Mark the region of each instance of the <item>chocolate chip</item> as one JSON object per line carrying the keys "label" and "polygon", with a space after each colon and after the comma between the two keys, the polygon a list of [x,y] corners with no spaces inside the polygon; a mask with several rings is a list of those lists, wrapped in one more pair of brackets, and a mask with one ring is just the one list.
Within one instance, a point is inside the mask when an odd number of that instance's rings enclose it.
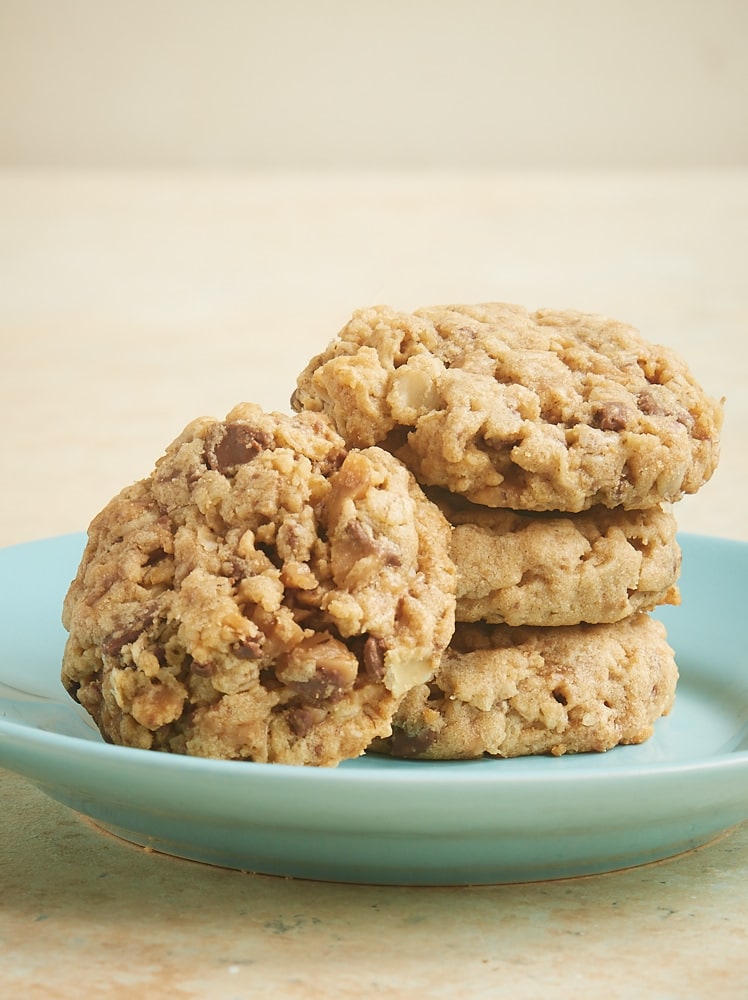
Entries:
{"label": "chocolate chip", "polygon": [[340,469],[348,453],[347,449],[344,448],[336,451],[331,451],[320,464],[320,471],[327,479]]}
{"label": "chocolate chip", "polygon": [[641,412],[648,415],[660,416],[665,415],[667,411],[660,402],[652,391],[645,390],[639,393],[637,397],[637,404]]}
{"label": "chocolate chip", "polygon": [[283,685],[278,679],[273,668],[267,667],[259,671],[259,681],[261,686],[267,691],[274,692],[282,690]]}
{"label": "chocolate chip", "polygon": [[660,398],[650,389],[639,393],[637,397],[637,403],[641,412],[647,415],[659,417],[668,417],[676,421],[691,431],[694,426],[694,418],[688,411],[676,404]]}
{"label": "chocolate chip", "polygon": [[369,636],[364,643],[362,657],[365,670],[368,676],[373,680],[378,681],[384,676],[384,659],[386,647],[382,639],[373,636]]}
{"label": "chocolate chip", "polygon": [[101,643],[102,653],[109,656],[119,656],[123,647],[136,641],[154,622],[158,615],[158,606],[154,601],[141,608],[140,618],[129,626],[121,630],[112,633],[104,638]]}
{"label": "chocolate chip", "polygon": [[163,560],[167,555],[166,551],[162,548],[157,548],[149,554],[145,564],[147,566],[153,566]]}
{"label": "chocolate chip", "polygon": [[252,460],[272,443],[272,437],[261,429],[248,424],[224,424],[220,438],[206,447],[206,461],[209,467],[224,474],[235,468]]}
{"label": "chocolate chip", "polygon": [[319,703],[325,701],[335,702],[341,699],[349,686],[346,676],[337,670],[329,668],[319,670],[307,680],[285,680],[286,685],[298,694],[306,701],[313,703]]}
{"label": "chocolate chip", "polygon": [[410,733],[403,729],[394,726],[389,742],[389,752],[393,757],[410,758],[422,756],[436,740],[436,733],[428,729],[424,729],[416,733]]}
{"label": "chocolate chip", "polygon": [[367,555],[374,555],[386,566],[399,566],[402,562],[400,554],[388,540],[374,536],[368,528],[358,519],[353,519],[345,525],[345,533],[357,558],[361,558]]}
{"label": "chocolate chip", "polygon": [[253,660],[261,658],[263,652],[261,643],[255,639],[245,639],[240,643],[236,644],[233,649],[234,654],[240,659]]}
{"label": "chocolate chip", "polygon": [[290,711],[287,716],[288,724],[291,730],[295,735],[303,738],[318,724],[326,717],[326,712],[322,709],[311,706],[301,706]]}
{"label": "chocolate chip", "polygon": [[102,640],[102,652],[108,656],[118,656],[125,645],[131,644],[138,639],[147,625],[138,624],[132,627],[109,635]]}
{"label": "chocolate chip", "polygon": [[623,403],[611,401],[603,404],[597,408],[593,417],[594,425],[604,431],[613,431],[617,432],[625,429],[629,421],[630,413],[627,407]]}

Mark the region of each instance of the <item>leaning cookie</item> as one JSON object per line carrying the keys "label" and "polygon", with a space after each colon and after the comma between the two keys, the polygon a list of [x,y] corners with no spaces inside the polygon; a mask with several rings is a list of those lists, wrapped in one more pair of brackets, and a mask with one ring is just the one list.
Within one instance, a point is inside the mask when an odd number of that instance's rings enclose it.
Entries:
{"label": "leaning cookie", "polygon": [[641,743],[652,735],[655,721],[672,708],[678,672],[662,623],[642,613],[613,625],[584,625],[552,629],[460,624],[433,683],[419,687],[406,696],[395,717],[392,737],[376,741],[371,749],[397,757],[432,759],[464,759],[492,755],[501,757],[605,751],[617,745]]}
{"label": "leaning cookie", "polygon": [[491,302],[485,305],[432,307],[409,314],[381,307],[359,311],[324,352],[312,359],[298,379],[292,406],[329,413],[342,436],[353,446],[384,445],[411,467],[420,483],[441,486],[481,504],[512,509],[580,511],[595,505],[640,509],[674,501],[697,490],[711,477],[718,460],[722,404],[708,397],[677,354],[646,342],[634,328],[604,317],[577,312],[543,310],[532,313],[519,306]]}
{"label": "leaning cookie", "polygon": [[648,611],[662,604],[679,604],[680,598],[677,586],[682,554],[676,537],[677,523],[672,513],[656,506],[640,512],[596,507],[577,514],[524,513],[478,506],[458,496],[436,488],[427,491],[453,526],[451,552],[457,571],[457,621],[482,621],[520,625],[549,626],[616,622],[638,611]]}
{"label": "leaning cookie", "polygon": [[438,509],[427,500],[409,472],[387,452],[377,448],[350,451],[324,418],[311,413],[288,417],[242,403],[223,420],[200,419],[190,424],[159,460],[151,476],[122,491],[92,522],[82,562],[64,602],[63,622],[69,633],[61,672],[65,688],[88,710],[106,739],[117,744],[208,757],[329,766],[361,754],[375,737],[389,734],[392,716],[404,693],[430,678],[452,633],[454,618],[454,571],[449,555],[449,527]]}

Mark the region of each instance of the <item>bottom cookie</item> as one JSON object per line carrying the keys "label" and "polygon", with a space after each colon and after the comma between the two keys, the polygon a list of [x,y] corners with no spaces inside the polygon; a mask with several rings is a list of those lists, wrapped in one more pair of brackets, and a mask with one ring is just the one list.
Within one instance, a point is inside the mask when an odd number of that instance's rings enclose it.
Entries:
{"label": "bottom cookie", "polygon": [[514,627],[481,623],[459,624],[433,681],[411,690],[394,716],[392,736],[374,742],[369,750],[403,758],[434,759],[469,759],[487,755],[503,757],[606,751],[619,744],[638,744],[651,737],[655,720],[671,711],[679,672],[662,623],[642,612],[614,624],[555,627]]}

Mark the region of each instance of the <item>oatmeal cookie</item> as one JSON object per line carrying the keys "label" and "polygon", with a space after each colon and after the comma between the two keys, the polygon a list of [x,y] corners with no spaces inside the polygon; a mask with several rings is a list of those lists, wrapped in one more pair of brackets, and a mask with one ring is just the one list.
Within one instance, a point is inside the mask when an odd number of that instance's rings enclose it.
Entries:
{"label": "oatmeal cookie", "polygon": [[677,523],[672,513],[656,506],[640,512],[597,507],[575,514],[517,512],[478,505],[434,487],[426,492],[440,507],[453,527],[451,552],[457,571],[457,620],[541,626],[572,625],[580,623],[611,623],[663,604],[679,604],[680,598],[677,583],[681,565],[681,551],[676,537]]}
{"label": "oatmeal cookie", "polygon": [[503,625],[459,624],[433,682],[414,689],[404,699],[395,716],[391,738],[377,741],[371,749],[394,756],[429,759],[465,759],[491,755],[506,757],[610,750],[615,745],[641,743],[651,736],[655,721],[672,707],[678,673],[673,653],[667,643],[664,625],[642,612],[618,623],[551,628],[513,627]]}
{"label": "oatmeal cookie", "polygon": [[396,454],[412,469],[421,484],[442,486],[484,505],[514,509],[580,511],[595,505],[641,509],[675,501],[698,490],[711,477],[718,460],[722,404],[706,395],[676,353],[648,343],[631,326],[595,315],[569,311],[542,310],[531,313],[518,305],[492,304],[425,308],[410,314],[379,307],[358,311],[325,351],[312,359],[298,378],[292,407],[327,412],[350,446],[382,445]]}
{"label": "oatmeal cookie", "polygon": [[241,403],[223,420],[202,418],[191,423],[161,457],[150,476],[121,491],[92,522],[82,562],[64,601],[63,622],[69,632],[62,668],[63,685],[91,714],[106,739],[117,744],[207,757],[329,766],[362,753],[374,737],[389,735],[393,713],[405,692],[430,679],[452,634],[454,618],[454,569],[449,557],[449,526],[401,463],[381,449],[348,450],[325,418],[311,412],[289,417]]}

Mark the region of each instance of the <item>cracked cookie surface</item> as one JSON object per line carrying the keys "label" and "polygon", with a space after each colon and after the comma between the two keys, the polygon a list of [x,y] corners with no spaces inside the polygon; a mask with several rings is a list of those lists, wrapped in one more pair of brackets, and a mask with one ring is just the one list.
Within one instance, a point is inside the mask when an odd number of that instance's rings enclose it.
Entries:
{"label": "cracked cookie surface", "polygon": [[637,611],[648,611],[662,604],[679,604],[680,598],[677,583],[681,565],[681,553],[676,534],[677,524],[672,512],[655,507],[642,511],[596,507],[577,514],[524,513],[475,505],[457,495],[434,488],[426,491],[452,524],[451,552],[457,571],[457,621],[547,626],[619,622]]}
{"label": "cracked cookie surface", "polygon": [[529,311],[517,305],[490,303],[426,308],[407,314],[383,306],[358,311],[326,350],[312,359],[298,378],[292,406],[329,413],[342,436],[353,446],[383,445],[401,458],[414,472],[419,483],[441,486],[481,504],[512,509],[579,511],[595,505],[640,509],[674,501],[697,490],[711,477],[718,460],[722,405],[705,394],[682,359],[670,350],[649,343],[632,327],[600,316],[571,311]]}
{"label": "cracked cookie surface", "polygon": [[672,650],[668,645],[663,624],[641,612],[612,625],[583,625],[548,629],[460,623],[433,682],[417,687],[405,697],[394,718],[392,738],[377,741],[371,749],[398,757],[428,759],[468,759],[489,755],[501,757],[605,751],[617,745],[642,743],[652,735],[655,721],[672,708],[678,674]]}
{"label": "cracked cookie surface", "polygon": [[449,526],[402,464],[380,448],[349,450],[327,420],[313,412],[290,416],[265,412],[252,404],[239,404],[223,421],[203,417],[191,423],[166,451],[150,476],[126,488],[93,520],[82,562],[65,598],[62,621],[69,633],[62,665],[62,683],[93,717],[106,740],[119,744],[207,757],[328,766],[361,754],[373,738],[390,733],[391,718],[404,693],[430,678],[452,633],[454,621],[454,569],[448,554]]}

